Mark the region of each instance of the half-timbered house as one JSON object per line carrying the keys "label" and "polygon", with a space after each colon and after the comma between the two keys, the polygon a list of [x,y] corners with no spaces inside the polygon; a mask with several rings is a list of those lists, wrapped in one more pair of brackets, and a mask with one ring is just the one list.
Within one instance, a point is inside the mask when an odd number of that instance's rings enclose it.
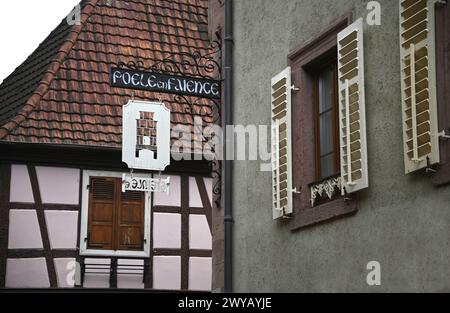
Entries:
{"label": "half-timbered house", "polygon": [[[162,1],[158,0],[83,0],[79,7],[79,21],[76,17],[65,18],[31,55],[0,85],[0,288],[136,288],[152,290],[211,291],[212,263],[211,212],[213,203],[213,163],[201,157],[202,135],[193,142],[199,149],[189,149],[191,141],[184,142],[174,130],[179,124],[195,138],[194,121],[200,121],[203,128],[217,121],[220,96],[210,97],[211,81],[220,83],[220,45],[208,36],[207,20],[208,2],[199,0]],[[123,106],[130,102],[139,101],[161,103],[170,110],[171,129],[162,130],[171,134],[171,164],[161,171],[130,170],[122,160]],[[169,192],[130,191],[122,188],[124,174],[152,178],[170,178]],[[172,78],[206,83],[202,90],[169,88],[162,84],[152,90],[141,80],[152,73],[166,80]],[[156,146],[151,137],[152,121],[142,117],[138,122],[138,128],[143,125],[150,129],[150,134],[143,144]],[[120,82],[118,76],[127,78]]]}

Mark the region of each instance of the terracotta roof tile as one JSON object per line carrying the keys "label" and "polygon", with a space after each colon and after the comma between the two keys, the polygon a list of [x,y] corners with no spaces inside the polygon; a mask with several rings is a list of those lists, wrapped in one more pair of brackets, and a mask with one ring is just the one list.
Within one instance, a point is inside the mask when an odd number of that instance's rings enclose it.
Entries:
{"label": "terracotta roof tile", "polygon": [[[176,62],[182,61],[183,53],[191,53],[195,51],[205,54],[212,51],[207,31],[207,0],[179,0],[173,1],[153,0],[113,1],[111,6],[104,0],[87,0],[82,2],[82,25],[70,27],[63,21],[25,62],[8,77],[0,87],[0,140],[19,142],[32,142],[77,145],[89,145],[113,147],[120,147],[122,127],[122,105],[126,104],[131,96],[132,90],[112,87],[108,84],[110,68],[116,66],[121,62],[142,61],[146,69],[169,56]],[[183,99],[172,95],[136,90],[134,94],[135,99],[150,100],[162,100],[171,108],[172,114],[171,119],[172,125],[178,123],[192,125],[196,116],[212,123],[212,111],[213,105],[209,100],[188,98],[195,104],[189,108]],[[185,69],[184,75],[198,76],[197,72],[191,69]],[[211,73],[210,78],[216,78],[217,73]]]}

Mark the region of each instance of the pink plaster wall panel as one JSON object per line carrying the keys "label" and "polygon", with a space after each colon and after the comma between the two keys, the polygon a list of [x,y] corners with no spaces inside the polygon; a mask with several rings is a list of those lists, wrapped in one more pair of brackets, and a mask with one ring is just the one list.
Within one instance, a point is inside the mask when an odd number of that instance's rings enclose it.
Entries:
{"label": "pink plaster wall panel", "polygon": [[46,223],[48,228],[48,232],[52,249],[76,249],[77,238],[78,212],[76,211],[45,211],[45,215]]}
{"label": "pink plaster wall panel", "polygon": [[117,274],[117,286],[118,288],[127,289],[144,289],[143,276],[142,274]]}
{"label": "pink plaster wall panel", "polygon": [[42,239],[37,218],[37,214],[35,210],[10,210],[9,218],[10,220],[9,229],[8,248],[12,249],[43,248]]}
{"label": "pink plaster wall panel", "polygon": [[11,165],[11,180],[10,197],[10,201],[13,202],[34,203],[34,199],[32,191],[31,182],[29,177],[28,170],[26,165]]}
{"label": "pink plaster wall panel", "polygon": [[52,167],[36,167],[37,176],[39,184],[42,201],[44,203],[78,205],[79,201],[80,170],[76,169]]}
{"label": "pink plaster wall panel", "polygon": [[189,217],[189,245],[191,249],[212,250],[212,238],[208,223],[205,215],[192,215],[192,213]]}
{"label": "pink plaster wall panel", "polygon": [[56,270],[58,287],[61,288],[74,288],[75,278],[76,262],[75,258],[58,258],[54,259],[55,269]]}
{"label": "pink plaster wall panel", "polygon": [[143,278],[143,274],[135,274],[141,272],[139,267],[139,271],[130,269],[121,268],[121,266],[138,265],[143,266],[144,262],[143,260],[129,259],[119,259],[118,262],[119,266],[118,270],[119,272],[117,276],[117,284],[118,288],[137,289],[143,289],[144,287]]}
{"label": "pink plaster wall panel", "polygon": [[211,178],[204,178],[205,187],[211,204],[212,204],[212,199],[213,183],[213,179]]}
{"label": "pink plaster wall panel", "polygon": [[6,288],[49,288],[50,286],[45,258],[29,258],[25,259],[7,259],[6,280]]}
{"label": "pink plaster wall panel", "polygon": [[189,180],[189,206],[192,207],[203,207],[203,206],[200,195],[196,180],[194,177],[190,177]]}
{"label": "pink plaster wall panel", "polygon": [[[180,176],[170,176],[170,190],[169,194],[159,192],[153,193],[153,202],[155,206],[172,206],[179,207],[181,204],[181,193]],[[160,177],[164,179],[168,177],[163,175],[159,176],[160,175],[155,175],[155,179]]]}
{"label": "pink plaster wall panel", "polygon": [[204,291],[211,291],[212,273],[212,258],[191,257],[189,260],[189,290]]}
{"label": "pink plaster wall panel", "polygon": [[109,288],[109,273],[101,274],[86,273],[84,277],[84,282],[83,287],[86,288]]}
{"label": "pink plaster wall panel", "polygon": [[181,214],[165,213],[154,213],[153,218],[153,248],[172,248],[177,249],[181,248]]}
{"label": "pink plaster wall panel", "polygon": [[[96,272],[102,272],[99,274],[88,273],[93,270],[87,270],[85,274],[83,286],[85,288],[109,288],[109,277],[110,279],[109,271],[109,267],[105,267],[104,269],[95,269]],[[106,265],[110,264],[110,259],[94,259],[86,258],[85,261],[86,264],[93,264]]]}
{"label": "pink plaster wall panel", "polygon": [[181,257],[177,256],[158,256],[153,258],[153,288],[163,290],[177,290],[181,289]]}

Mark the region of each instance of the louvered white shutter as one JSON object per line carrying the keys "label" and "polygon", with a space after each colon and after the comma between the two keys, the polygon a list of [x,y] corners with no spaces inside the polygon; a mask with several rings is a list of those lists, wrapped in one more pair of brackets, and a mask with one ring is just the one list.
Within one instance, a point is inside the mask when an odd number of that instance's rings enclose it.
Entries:
{"label": "louvered white shutter", "polygon": [[271,79],[271,89],[272,99],[271,103],[272,133],[271,147],[272,155],[272,184],[273,206],[273,218],[276,219],[292,213],[292,193],[291,189],[292,185],[291,144],[291,70],[289,66],[282,72]]}
{"label": "louvered white shutter", "polygon": [[351,193],[368,187],[367,156],[365,109],[364,71],[363,30],[363,22],[362,18],[346,28],[338,34],[338,75],[339,101],[340,155],[342,192]]}
{"label": "louvered white shutter", "polygon": [[436,89],[434,31],[435,24],[434,13],[435,1],[425,0],[400,0],[400,47],[401,69],[402,106],[404,151],[405,173],[409,173],[439,162],[439,142],[437,124],[437,108]]}

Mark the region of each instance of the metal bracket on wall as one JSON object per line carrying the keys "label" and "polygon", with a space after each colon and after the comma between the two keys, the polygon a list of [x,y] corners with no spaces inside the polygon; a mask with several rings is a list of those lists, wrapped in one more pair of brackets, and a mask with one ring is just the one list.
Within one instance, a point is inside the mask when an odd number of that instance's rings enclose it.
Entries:
{"label": "metal bracket on wall", "polygon": [[444,130],[438,133],[438,137],[444,139],[450,139],[450,135],[447,135],[447,132],[450,132],[450,129],[448,129],[446,130],[448,131]]}
{"label": "metal bracket on wall", "polygon": [[291,217],[291,215],[290,214],[286,214],[285,209],[283,208],[277,208],[276,210],[281,212],[282,218],[286,219],[290,219]]}
{"label": "metal bracket on wall", "polygon": [[425,169],[425,173],[427,174],[431,173],[435,173],[437,172],[436,169],[432,168],[430,163],[430,159],[431,158],[427,157],[427,167]]}
{"label": "metal bracket on wall", "polygon": [[291,192],[294,194],[301,194],[301,186],[299,190],[298,191],[296,187],[292,189],[291,188]]}

